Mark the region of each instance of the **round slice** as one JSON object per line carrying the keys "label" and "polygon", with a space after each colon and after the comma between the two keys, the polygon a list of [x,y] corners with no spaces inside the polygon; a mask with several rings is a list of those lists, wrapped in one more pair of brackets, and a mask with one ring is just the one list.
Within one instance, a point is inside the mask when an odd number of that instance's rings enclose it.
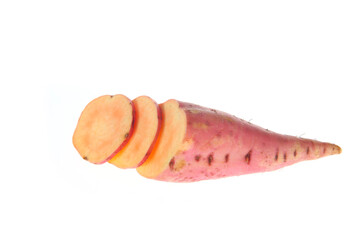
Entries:
{"label": "round slice", "polygon": [[134,110],[132,102],[125,95],[106,95],[95,99],[88,104],[83,111],[80,117],[73,136],[73,144],[83,159],[95,164],[100,164],[109,160],[123,148],[130,138],[133,130]]}
{"label": "round slice", "polygon": [[149,178],[154,178],[164,171],[165,168],[169,166],[169,163],[173,156],[175,155],[182,145],[185,136],[187,123],[186,115],[184,111],[179,107],[179,103],[175,100],[168,100],[168,101],[160,105],[161,110],[162,114],[162,124],[160,130],[159,136],[151,153],[147,160],[143,164],[137,168],[138,173],[143,176]]}
{"label": "round slice", "polygon": [[139,166],[146,160],[150,153],[153,147],[158,135],[160,128],[160,122],[161,114],[160,109],[157,103],[150,98],[146,96],[141,96],[133,100],[135,111],[135,115],[134,130],[133,134],[131,138],[128,142],[109,162],[120,168],[134,168]]}

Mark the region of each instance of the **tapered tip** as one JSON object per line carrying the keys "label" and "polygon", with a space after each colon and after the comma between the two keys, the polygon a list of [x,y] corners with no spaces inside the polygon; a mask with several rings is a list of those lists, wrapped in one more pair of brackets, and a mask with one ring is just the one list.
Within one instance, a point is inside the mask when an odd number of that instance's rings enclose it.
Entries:
{"label": "tapered tip", "polygon": [[332,154],[338,154],[342,153],[342,150],[340,146],[334,144],[332,150]]}

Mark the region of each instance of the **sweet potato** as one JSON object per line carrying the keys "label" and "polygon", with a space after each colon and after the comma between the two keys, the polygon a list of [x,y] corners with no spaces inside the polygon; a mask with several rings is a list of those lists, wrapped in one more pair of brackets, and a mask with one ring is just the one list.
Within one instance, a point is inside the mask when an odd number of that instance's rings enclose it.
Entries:
{"label": "sweet potato", "polygon": [[278,134],[254,125],[226,113],[216,110],[174,100],[170,100],[161,105],[163,116],[163,125],[156,146],[147,161],[136,169],[142,176],[153,179],[176,182],[188,182],[260,172],[275,170],[301,161],[314,159],[342,152],[341,148],[336,145],[313,140]]}
{"label": "sweet potato", "polygon": [[105,95],[95,99],[88,104],[83,111],[78,121],[73,137],[73,144],[83,159],[96,164],[100,164],[105,162],[112,158],[124,147],[132,135],[133,129],[135,111],[132,103],[128,98],[123,95]]}
{"label": "sweet potato", "polygon": [[161,118],[161,114],[160,109],[157,103],[150,98],[146,96],[141,96],[132,101],[135,108],[135,113],[134,130],[132,135],[127,144],[111,159],[108,162],[120,168],[134,168],[142,164],[147,158],[150,154],[155,144],[156,139],[160,129]]}
{"label": "sweet potato", "polygon": [[82,157],[93,163],[101,163],[107,161],[121,168],[137,167],[137,172],[144,177],[163,181],[178,182],[190,182],[259,172],[272,171],[301,161],[315,159],[329,155],[341,153],[341,148],[334,144],[308,139],[279,134],[260,127],[221,111],[203,107],[193,104],[182,102],[172,99],[160,105],[160,112],[155,102],[144,96],[132,102],[122,95],[115,96],[104,96],[94,100],[86,106],[80,118],[73,137],[74,145]]}

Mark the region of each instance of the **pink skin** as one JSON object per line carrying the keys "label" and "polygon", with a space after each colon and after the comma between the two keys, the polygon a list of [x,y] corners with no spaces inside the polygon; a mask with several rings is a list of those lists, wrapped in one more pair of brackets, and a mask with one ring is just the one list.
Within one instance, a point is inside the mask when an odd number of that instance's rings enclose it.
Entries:
{"label": "pink skin", "polygon": [[259,172],[272,171],[302,161],[315,159],[333,154],[337,154],[341,152],[341,148],[336,145],[313,140],[278,134],[254,125],[243,120],[223,112],[187,103],[179,102],[181,108],[185,111],[187,118],[187,127],[185,139],[188,144],[188,149],[184,151],[179,151],[169,163],[165,170],[154,179],[165,181],[182,182],[188,182],[254,173]]}

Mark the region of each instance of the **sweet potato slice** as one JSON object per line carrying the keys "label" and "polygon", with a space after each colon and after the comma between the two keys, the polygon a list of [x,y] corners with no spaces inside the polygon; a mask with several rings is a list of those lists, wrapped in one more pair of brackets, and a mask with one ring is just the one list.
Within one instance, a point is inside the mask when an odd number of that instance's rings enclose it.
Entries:
{"label": "sweet potato slice", "polygon": [[88,104],[83,111],[78,121],[73,137],[73,144],[83,159],[95,164],[100,164],[109,160],[122,149],[130,138],[132,134],[135,110],[132,103],[128,98],[123,95],[105,95],[95,99]]}
{"label": "sweet potato slice", "polygon": [[146,96],[141,96],[133,100],[136,116],[134,124],[134,131],[132,136],[124,148],[119,151],[113,158],[108,162],[120,168],[134,168],[140,165],[146,160],[150,153],[156,141],[160,128],[160,124],[161,112],[159,107],[157,103],[150,98]]}
{"label": "sweet potato slice", "polygon": [[181,108],[180,110],[178,101],[174,100],[169,100],[161,105],[160,103],[160,107],[162,114],[162,122],[159,135],[156,141],[154,148],[145,162],[141,166],[137,167],[137,171],[143,176],[150,178],[154,178],[166,169],[170,160],[177,152],[180,149],[184,139],[186,131],[186,116],[184,111]]}

